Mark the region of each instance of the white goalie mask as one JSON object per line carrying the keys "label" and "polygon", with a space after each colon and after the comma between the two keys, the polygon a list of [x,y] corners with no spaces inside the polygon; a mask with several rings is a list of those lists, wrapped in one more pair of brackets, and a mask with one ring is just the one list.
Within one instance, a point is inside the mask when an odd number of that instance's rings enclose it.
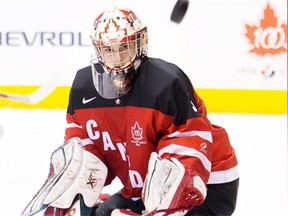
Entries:
{"label": "white goalie mask", "polygon": [[123,9],[116,8],[104,11],[97,17],[94,23],[94,28],[91,35],[91,39],[94,47],[95,48],[96,58],[92,59],[92,64],[93,82],[98,93],[104,98],[113,99],[121,96],[127,93],[131,88],[136,75],[136,70],[139,66],[143,57],[147,56],[148,46],[147,28],[141,22],[135,14],[130,9]]}

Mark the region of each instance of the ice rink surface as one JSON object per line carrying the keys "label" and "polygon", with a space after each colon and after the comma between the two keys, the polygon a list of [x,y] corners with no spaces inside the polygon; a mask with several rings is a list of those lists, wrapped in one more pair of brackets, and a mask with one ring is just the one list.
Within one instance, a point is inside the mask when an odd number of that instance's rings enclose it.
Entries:
{"label": "ice rink surface", "polygon": [[[281,216],[288,216],[287,159],[287,115],[214,114],[209,114],[210,120],[215,124],[225,127],[229,134],[232,143],[236,151],[238,156],[240,175],[240,184],[237,208],[233,216],[262,216],[266,215]],[[24,208],[43,184],[47,177],[49,169],[50,157],[52,151],[62,144],[65,125],[65,110],[58,110],[0,109],[0,124],[4,127],[4,132],[0,142],[0,173],[1,211],[0,216],[19,216]],[[112,185],[104,189],[104,192],[114,193],[120,187],[119,182],[115,181]]]}

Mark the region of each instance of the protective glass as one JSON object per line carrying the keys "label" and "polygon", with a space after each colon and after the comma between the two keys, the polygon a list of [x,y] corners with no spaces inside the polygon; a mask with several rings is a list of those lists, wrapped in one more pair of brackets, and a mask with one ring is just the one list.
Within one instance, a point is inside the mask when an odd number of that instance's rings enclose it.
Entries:
{"label": "protective glass", "polygon": [[109,72],[104,70],[102,66],[98,62],[98,60],[99,59],[95,58],[91,61],[91,65],[93,80],[94,85],[99,95],[104,98],[109,99],[115,99],[120,97],[127,93],[131,88],[134,79],[136,74],[134,67],[130,68],[126,70],[119,71],[119,70],[115,71],[111,71]]}

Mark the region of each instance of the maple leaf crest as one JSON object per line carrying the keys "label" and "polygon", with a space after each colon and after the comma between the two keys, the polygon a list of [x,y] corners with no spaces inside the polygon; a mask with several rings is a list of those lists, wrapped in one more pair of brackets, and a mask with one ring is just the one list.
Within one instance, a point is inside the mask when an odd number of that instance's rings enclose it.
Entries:
{"label": "maple leaf crest", "polygon": [[134,140],[139,140],[143,139],[143,130],[140,126],[138,122],[137,121],[134,125],[134,126],[131,127],[132,136]]}
{"label": "maple leaf crest", "polygon": [[245,24],[246,30],[247,31],[245,35],[249,40],[249,41],[252,46],[250,53],[254,53],[258,55],[265,56],[263,55],[269,54],[273,55],[282,53],[283,52],[287,52],[287,23],[279,24],[278,19],[275,15],[274,11],[271,7],[269,3],[268,3],[264,11],[264,15],[262,19],[260,19],[260,26]]}

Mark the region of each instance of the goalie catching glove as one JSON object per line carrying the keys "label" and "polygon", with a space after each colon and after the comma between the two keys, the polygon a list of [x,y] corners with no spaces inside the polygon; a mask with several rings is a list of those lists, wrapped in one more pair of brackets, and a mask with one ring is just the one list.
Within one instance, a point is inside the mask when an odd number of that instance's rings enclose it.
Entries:
{"label": "goalie catching glove", "polygon": [[184,165],[175,158],[165,159],[161,159],[154,151],[151,155],[148,166],[148,172],[144,184],[142,194],[142,198],[146,208],[144,215],[184,215],[196,206],[202,204],[206,196],[207,192],[206,186],[205,184],[199,175],[188,168],[183,166]]}
{"label": "goalie catching glove", "polygon": [[47,179],[44,184],[38,192],[23,211],[22,216],[26,216],[33,215],[50,206],[65,209],[70,207],[76,195],[81,194],[83,198],[84,202],[87,207],[92,207],[96,203],[105,183],[108,171],[106,166],[99,158],[82,148],[82,144],[80,138],[72,138],[53,152],[51,156],[50,171]]}

